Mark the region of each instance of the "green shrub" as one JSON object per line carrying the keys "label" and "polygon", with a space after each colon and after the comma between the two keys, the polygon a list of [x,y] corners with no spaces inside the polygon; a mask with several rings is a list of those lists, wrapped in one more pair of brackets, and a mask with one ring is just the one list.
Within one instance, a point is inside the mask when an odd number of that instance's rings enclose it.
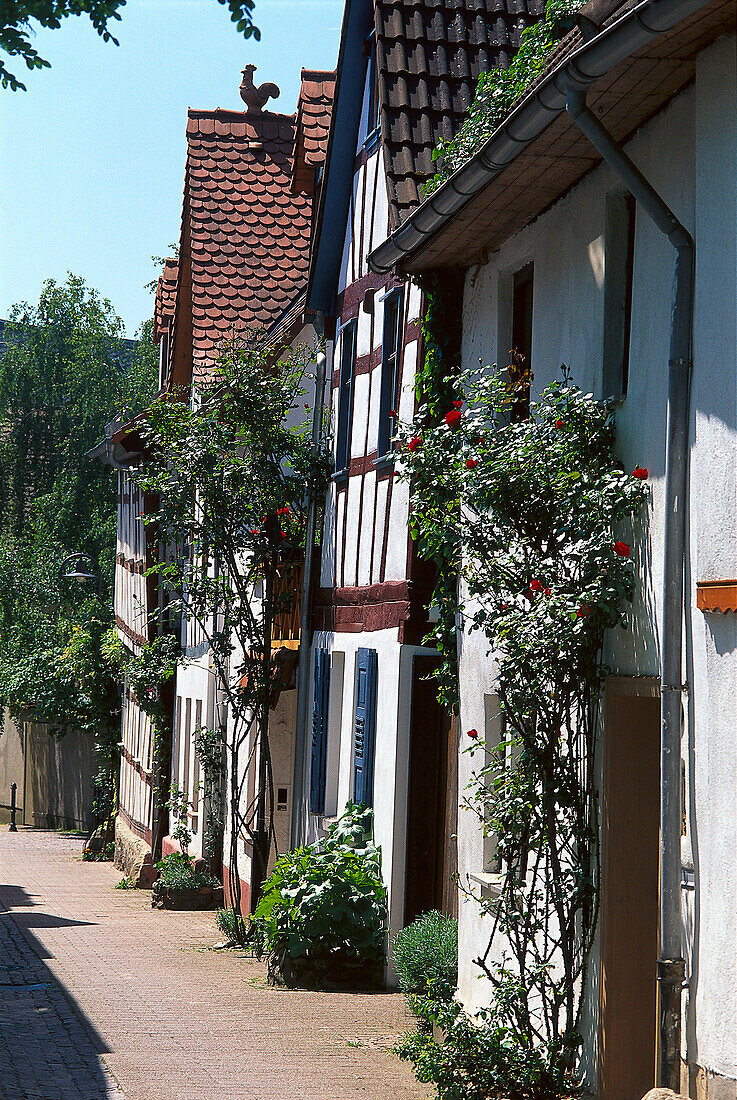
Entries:
{"label": "green shrub", "polygon": [[391,949],[401,991],[409,996],[423,994],[438,1000],[451,999],[457,982],[458,928],[456,920],[437,911],[432,911],[422,915],[396,935]]}
{"label": "green shrub", "polygon": [[136,884],[130,877],[124,877],[115,885],[115,889],[122,890],[132,890],[136,889]]}
{"label": "green shrub", "polygon": [[370,840],[373,815],[370,809],[358,808],[349,803],[343,816],[330,827],[328,836],[315,844],[297,849],[280,857],[270,878],[265,882],[261,898],[251,921],[249,937],[259,954],[268,953],[280,969],[289,960],[324,960],[337,957],[363,962],[381,962],[385,955],[386,891],[381,878],[380,851]]}
{"label": "green shrub", "polygon": [[195,870],[193,862],[188,856],[181,852],[172,852],[156,864],[160,874],[158,881],[161,885],[180,890],[195,890],[203,887],[219,885],[218,880],[212,876]]}
{"label": "green shrub", "polygon": [[216,922],[219,929],[227,938],[229,941],[238,942],[244,942],[246,935],[246,922],[231,909],[225,908],[219,908],[216,912]]}
{"label": "green shrub", "polygon": [[[401,1059],[411,1061],[419,1082],[435,1084],[438,1100],[557,1100],[573,1095],[575,1083],[568,1068],[565,1052],[544,1044],[530,1046],[491,1010],[470,1017],[455,1001],[444,1003],[428,998],[417,998],[417,1008],[428,1024],[426,1031],[405,1036],[394,1049]],[[430,1033],[433,1023],[444,1033],[444,1041],[440,1044]]]}

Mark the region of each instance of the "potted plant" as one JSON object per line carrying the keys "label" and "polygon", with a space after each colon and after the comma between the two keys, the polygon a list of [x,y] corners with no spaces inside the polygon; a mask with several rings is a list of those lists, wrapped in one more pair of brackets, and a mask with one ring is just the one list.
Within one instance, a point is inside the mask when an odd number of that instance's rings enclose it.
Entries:
{"label": "potted plant", "polygon": [[171,853],[158,862],[159,877],[152,886],[152,907],[168,909],[189,910],[215,909],[223,906],[223,888],[215,877],[205,872],[200,861],[193,860],[187,852],[192,836],[187,824],[187,815],[191,804],[177,787],[172,787],[168,806],[176,821],[172,835],[180,843],[180,851]]}

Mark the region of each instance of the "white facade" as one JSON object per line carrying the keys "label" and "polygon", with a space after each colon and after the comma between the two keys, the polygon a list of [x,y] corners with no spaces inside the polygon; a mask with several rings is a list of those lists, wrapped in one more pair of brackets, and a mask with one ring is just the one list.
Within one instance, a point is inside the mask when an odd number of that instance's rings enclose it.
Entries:
{"label": "white facade", "polygon": [[[696,289],[691,410],[685,629],[685,676],[683,752],[686,776],[686,835],[683,839],[684,926],[689,990],[685,998],[684,1054],[691,1065],[737,1079],[737,615],[698,611],[696,601],[697,582],[737,578],[737,55],[734,37],[719,40],[697,58],[696,82],[634,136],[626,152],[694,237],[696,245]],[[504,279],[530,262],[534,264],[532,363],[535,391],[560,375],[560,364],[566,363],[576,384],[602,398],[606,196],[622,187],[606,166],[598,167],[557,204],[499,248],[487,264],[467,279],[463,323],[463,366],[506,361],[510,325]],[[627,470],[645,465],[652,488],[652,502],[638,562],[640,582],[627,629],[611,632],[606,660],[615,675],[658,678],[662,602],[665,429],[673,249],[640,208],[636,219],[628,388],[617,412],[617,448]],[[493,693],[494,670],[478,633],[462,638],[460,667],[462,694],[461,730],[485,727],[484,696]],[[487,944],[489,929],[479,918],[476,903],[460,900],[460,994],[469,1008],[483,1005],[490,991],[471,961]],[[458,831],[460,877],[484,870],[483,839],[472,815],[461,812]],[[596,1022],[589,1020],[586,1056],[593,1085]],[[469,780],[473,760],[461,755],[460,793]]]}

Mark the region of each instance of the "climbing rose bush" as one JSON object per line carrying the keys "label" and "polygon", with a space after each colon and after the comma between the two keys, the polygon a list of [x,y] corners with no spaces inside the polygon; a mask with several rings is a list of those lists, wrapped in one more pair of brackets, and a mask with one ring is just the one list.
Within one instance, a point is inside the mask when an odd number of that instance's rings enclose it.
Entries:
{"label": "climbing rose bush", "polygon": [[[573,1085],[580,1038],[579,1019],[598,907],[598,829],[594,766],[599,700],[605,672],[601,659],[605,631],[624,624],[636,583],[635,518],[649,494],[644,466],[627,473],[615,454],[614,408],[573,386],[567,377],[547,387],[521,417],[514,388],[489,368],[460,376],[458,385],[465,398],[436,413],[421,405],[415,423],[401,430],[403,441],[421,438],[421,445],[404,448],[401,476],[410,479],[413,530],[422,554],[439,564],[439,580],[433,600],[441,610],[433,639],[445,661],[442,689],[451,702],[459,622],[466,631],[482,631],[495,662],[489,662],[489,683],[479,688],[497,696],[505,733],[500,747],[484,756],[463,800],[495,839],[500,869],[500,893],[493,901],[478,899],[499,942],[476,960],[494,989],[489,1018],[471,1024],[461,1015],[452,1025],[469,1058],[442,1058],[427,1039],[410,1053],[421,1079],[435,1081],[442,1097],[550,1098],[550,1081]],[[502,1042],[522,1053],[516,1088],[507,1075],[497,1091],[472,1091],[467,1074],[490,1056],[483,1044]],[[485,740],[470,728],[464,750],[473,754]],[[532,1066],[534,1083],[524,1078]]]}

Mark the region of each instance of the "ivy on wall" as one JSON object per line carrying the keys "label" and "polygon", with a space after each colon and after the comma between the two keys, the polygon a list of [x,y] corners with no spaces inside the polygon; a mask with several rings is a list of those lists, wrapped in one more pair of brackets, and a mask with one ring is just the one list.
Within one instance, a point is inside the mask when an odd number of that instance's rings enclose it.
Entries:
{"label": "ivy on wall", "polygon": [[425,194],[431,194],[474,155],[501,124],[511,109],[543,72],[552,51],[571,26],[573,14],[582,6],[582,0],[547,0],[544,17],[522,32],[519,49],[507,69],[494,68],[479,75],[475,97],[460,128],[453,138],[439,144],[433,152],[433,160],[439,164],[439,170],[424,186]]}

